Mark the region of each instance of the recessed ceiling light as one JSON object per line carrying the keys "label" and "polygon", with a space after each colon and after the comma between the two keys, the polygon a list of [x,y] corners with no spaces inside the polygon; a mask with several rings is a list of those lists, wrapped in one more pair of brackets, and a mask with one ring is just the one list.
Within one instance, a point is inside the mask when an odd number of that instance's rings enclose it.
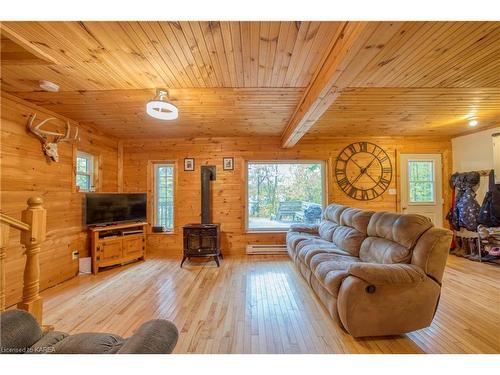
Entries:
{"label": "recessed ceiling light", "polygon": [[165,90],[159,90],[154,98],[146,104],[146,111],[149,116],[162,120],[174,120],[178,118],[178,110],[176,106],[166,100],[168,96],[168,92]]}
{"label": "recessed ceiling light", "polygon": [[474,127],[478,125],[478,121],[474,119],[469,121],[469,125],[470,127]]}
{"label": "recessed ceiling light", "polygon": [[58,92],[59,90],[59,85],[56,84],[52,82],[44,80],[40,80],[39,82],[39,86],[42,90],[50,92]]}

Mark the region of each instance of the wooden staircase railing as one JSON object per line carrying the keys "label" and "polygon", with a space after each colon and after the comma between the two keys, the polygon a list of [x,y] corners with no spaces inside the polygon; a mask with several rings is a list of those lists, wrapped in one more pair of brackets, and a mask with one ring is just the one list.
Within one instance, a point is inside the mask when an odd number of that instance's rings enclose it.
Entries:
{"label": "wooden staircase railing", "polygon": [[20,242],[25,246],[26,252],[26,263],[24,271],[24,279],[22,301],[16,306],[33,314],[41,326],[42,322],[42,309],[43,301],[39,294],[39,276],[40,272],[39,261],[39,256],[41,245],[46,237],[46,211],[43,207],[43,199],[40,197],[33,197],[28,200],[28,208],[22,212],[22,220],[15,219],[0,212],[0,303],[0,311],[5,311],[5,267],[6,251],[9,240],[9,232],[11,227],[21,231],[21,238]]}

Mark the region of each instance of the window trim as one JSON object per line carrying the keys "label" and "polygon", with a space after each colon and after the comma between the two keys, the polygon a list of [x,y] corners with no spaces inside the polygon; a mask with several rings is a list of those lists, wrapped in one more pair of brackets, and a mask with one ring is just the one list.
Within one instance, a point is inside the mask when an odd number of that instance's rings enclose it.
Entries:
{"label": "window trim", "polygon": [[[408,198],[407,206],[420,206],[433,205],[437,204],[436,197],[437,193],[436,170],[436,164],[434,159],[419,158],[413,158],[409,160],[408,158],[407,173],[405,184],[407,185],[406,189],[408,189]],[[433,181],[413,181],[414,182],[432,182],[433,186],[433,201],[417,202],[411,202],[410,197],[411,194],[410,189],[410,184],[412,181],[410,181],[411,174],[410,171],[410,162],[432,162]]]}
{"label": "window trim", "polygon": [[157,181],[156,172],[158,166],[171,166],[173,169],[172,180],[173,178],[173,187],[172,191],[173,197],[173,207],[172,224],[172,228],[164,232],[155,233],[151,232],[151,234],[165,235],[166,234],[174,234],[176,221],[176,192],[177,178],[176,180],[177,163],[173,161],[152,161],[151,164],[152,176],[151,180],[152,182],[152,186],[150,191],[152,192],[151,206],[152,212],[152,220],[151,227],[156,226],[157,211],[156,207],[157,203],[156,196],[157,198]]}
{"label": "window trim", "polygon": [[249,216],[248,212],[249,202],[248,186],[249,176],[249,165],[254,164],[320,164],[322,171],[322,201],[321,203],[322,209],[325,209],[327,204],[328,189],[327,173],[328,163],[326,160],[316,159],[304,159],[299,160],[293,159],[274,159],[258,160],[251,159],[245,160],[244,179],[244,195],[245,193],[244,202],[244,231],[249,234],[268,233],[286,233],[290,228],[249,228]]}
{"label": "window trim", "polygon": [[[81,150],[77,150],[76,152],[74,173],[75,175],[75,184],[74,182],[75,189],[78,188],[77,191],[85,193],[90,192],[96,192],[96,171],[98,167],[96,164],[98,159],[95,155]],[[78,171],[78,158],[83,158],[87,159],[90,163],[89,173],[83,173]],[[88,190],[82,190],[77,183],[79,175],[87,176],[91,179],[89,180],[90,186]]]}

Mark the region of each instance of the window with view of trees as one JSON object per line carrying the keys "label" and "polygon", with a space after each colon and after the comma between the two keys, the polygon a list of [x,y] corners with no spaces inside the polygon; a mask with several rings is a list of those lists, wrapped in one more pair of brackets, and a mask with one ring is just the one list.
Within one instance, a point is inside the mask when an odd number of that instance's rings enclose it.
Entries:
{"label": "window with view of trees", "polygon": [[435,201],[434,182],[434,162],[430,160],[422,161],[417,161],[413,160],[408,162],[409,183],[410,195],[409,193],[410,203],[432,203]]}
{"label": "window with view of trees", "polygon": [[155,204],[154,211],[154,218],[155,226],[164,226],[168,230],[173,230],[174,200],[174,164],[163,163],[154,165],[155,183],[155,196],[154,200]]}
{"label": "window with view of trees", "polygon": [[247,227],[251,230],[287,230],[293,223],[316,223],[320,221],[324,202],[324,162],[248,162],[247,167]]}
{"label": "window with view of trees", "polygon": [[95,168],[94,163],[94,156],[90,154],[81,151],[77,151],[76,164],[76,184],[81,192],[89,192],[94,191],[94,172]]}

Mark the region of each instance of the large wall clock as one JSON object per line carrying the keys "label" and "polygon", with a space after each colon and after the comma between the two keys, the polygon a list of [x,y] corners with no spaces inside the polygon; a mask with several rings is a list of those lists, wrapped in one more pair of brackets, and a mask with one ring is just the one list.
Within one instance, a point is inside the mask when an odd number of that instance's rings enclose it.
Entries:
{"label": "large wall clock", "polygon": [[380,147],[370,142],[357,142],[351,144],[344,148],[336,159],[335,168],[335,174],[337,182],[342,191],[352,198],[358,200],[371,200],[377,198],[386,191],[390,184],[392,179],[392,165],[389,157],[385,151]]}

